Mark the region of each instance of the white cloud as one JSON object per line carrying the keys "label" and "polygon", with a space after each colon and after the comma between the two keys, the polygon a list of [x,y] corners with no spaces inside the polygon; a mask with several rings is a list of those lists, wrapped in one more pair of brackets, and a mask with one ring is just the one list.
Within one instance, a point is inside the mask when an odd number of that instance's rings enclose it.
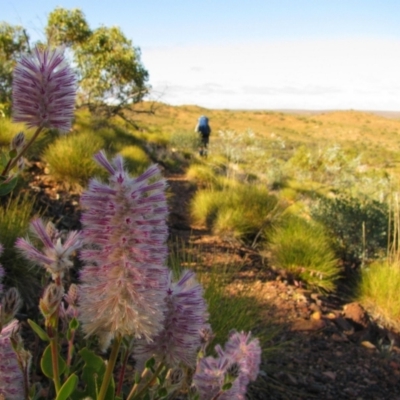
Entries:
{"label": "white cloud", "polygon": [[246,45],[176,47],[164,48],[142,49],[143,62],[150,74],[150,82],[155,92],[163,93],[162,101],[173,104],[195,104],[212,108],[249,108],[334,109],[341,108],[393,110],[400,110],[400,41],[392,40],[370,40],[353,39],[328,41],[318,40],[284,41]]}

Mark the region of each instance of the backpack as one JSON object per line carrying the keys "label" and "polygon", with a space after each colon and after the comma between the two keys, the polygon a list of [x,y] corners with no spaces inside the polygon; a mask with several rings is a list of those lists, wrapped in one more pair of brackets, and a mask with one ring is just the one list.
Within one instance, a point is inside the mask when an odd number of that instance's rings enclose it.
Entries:
{"label": "backpack", "polygon": [[197,127],[197,131],[201,133],[201,134],[205,136],[209,136],[211,132],[211,129],[208,123],[208,118],[205,116],[201,116],[198,121]]}

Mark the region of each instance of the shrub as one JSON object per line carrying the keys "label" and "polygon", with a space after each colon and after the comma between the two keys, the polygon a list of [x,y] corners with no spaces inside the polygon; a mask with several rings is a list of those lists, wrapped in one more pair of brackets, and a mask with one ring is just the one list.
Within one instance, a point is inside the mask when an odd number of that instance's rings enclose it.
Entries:
{"label": "shrub", "polygon": [[388,328],[393,329],[400,333],[400,268],[399,264],[394,264],[383,261],[377,261],[360,271],[360,280],[357,292],[357,298],[367,311],[383,325]]}
{"label": "shrub", "polygon": [[217,176],[214,170],[209,165],[205,164],[192,164],[188,169],[186,173],[187,180],[194,182],[202,187],[208,187],[210,188],[214,186],[217,179]]}
{"label": "shrub", "polygon": [[151,163],[150,159],[146,153],[141,147],[137,146],[128,146],[121,149],[120,154],[125,158],[125,164],[128,170],[134,175],[138,175],[142,173],[149,167]]}
{"label": "shrub", "polygon": [[198,134],[190,131],[178,130],[171,133],[170,142],[170,146],[179,150],[187,150],[192,152],[196,151],[198,146],[199,140]]}
{"label": "shrub", "polygon": [[5,285],[17,287],[27,304],[31,306],[35,301],[38,294],[37,292],[40,286],[39,277],[39,268],[35,267],[28,267],[25,260],[20,257],[14,246],[16,239],[26,234],[28,230],[30,220],[32,216],[34,201],[27,196],[20,195],[14,198],[10,197],[6,203],[0,206],[0,242],[4,247],[4,251],[0,258],[2,264],[6,271]]}
{"label": "shrub", "polygon": [[324,291],[331,291],[335,289],[335,282],[338,278],[340,273],[340,268],[325,231],[320,225],[292,215],[289,215],[281,225],[272,233],[270,247],[272,263],[278,268],[285,271],[296,280],[299,279],[311,287],[318,288]]}
{"label": "shrub", "polygon": [[19,132],[23,129],[24,125],[22,124],[18,124],[12,123],[10,119],[8,118],[1,118],[0,116],[0,147],[3,147],[7,149],[5,150],[9,150],[10,143],[12,138]]}
{"label": "shrub", "polygon": [[334,198],[323,198],[312,208],[311,213],[314,219],[322,223],[327,229],[332,239],[338,256],[345,261],[352,263],[359,264],[366,260],[376,258],[386,251],[388,243],[389,213],[387,205],[374,200],[341,196]]}
{"label": "shrub", "polygon": [[283,205],[279,202],[277,198],[269,193],[266,187],[261,185],[239,184],[234,187],[225,186],[222,190],[206,190],[197,192],[191,204],[192,215],[197,222],[204,224],[213,229],[214,233],[245,241],[248,243],[254,243],[257,238],[265,236],[265,231],[269,229],[283,209]]}
{"label": "shrub", "polygon": [[54,178],[60,180],[66,187],[81,187],[85,186],[90,178],[103,172],[92,159],[93,155],[102,148],[103,141],[93,133],[89,132],[85,132],[80,134],[71,134],[61,137],[49,146],[48,146],[43,155],[43,160],[49,164],[50,172]]}

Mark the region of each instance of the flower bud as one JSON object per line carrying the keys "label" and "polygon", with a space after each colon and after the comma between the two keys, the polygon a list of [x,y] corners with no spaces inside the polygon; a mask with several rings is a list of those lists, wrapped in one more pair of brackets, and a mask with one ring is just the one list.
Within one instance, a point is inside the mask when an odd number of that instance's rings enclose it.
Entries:
{"label": "flower bud", "polygon": [[16,288],[11,288],[6,291],[3,298],[1,302],[2,308],[2,313],[6,321],[9,321],[14,318],[16,314],[22,306],[22,300],[20,294]]}
{"label": "flower bud", "polygon": [[25,139],[25,134],[21,131],[22,132],[17,133],[13,138],[10,145],[11,150],[15,150],[18,152],[22,149],[25,144],[26,140]]}
{"label": "flower bud", "polygon": [[62,300],[64,293],[63,287],[58,285],[54,283],[50,283],[48,287],[46,288],[42,298],[40,300],[39,307],[44,317],[47,318],[51,317],[58,310]]}

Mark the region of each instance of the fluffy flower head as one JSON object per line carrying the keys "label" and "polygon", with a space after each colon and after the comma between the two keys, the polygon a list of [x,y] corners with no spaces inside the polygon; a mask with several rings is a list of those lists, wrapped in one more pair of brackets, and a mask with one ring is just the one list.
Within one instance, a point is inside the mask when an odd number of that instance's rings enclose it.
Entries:
{"label": "fluffy flower head", "polygon": [[3,395],[5,399],[21,400],[25,400],[23,380],[23,375],[19,367],[17,357],[12,347],[10,337],[18,328],[18,320],[13,320],[1,330],[0,327],[0,395]]}
{"label": "fluffy flower head", "polygon": [[240,332],[233,331],[230,336],[228,341],[225,345],[225,354],[231,357],[233,360],[239,364],[241,373],[247,376],[248,380],[253,382],[257,378],[261,361],[261,347],[257,338],[252,338],[251,333]]}
{"label": "fluffy flower head", "polygon": [[15,245],[28,260],[34,263],[41,265],[52,274],[53,279],[60,277],[62,278],[64,274],[73,264],[70,258],[76,250],[80,248],[82,243],[79,231],[70,231],[62,241],[62,232],[58,231],[50,221],[45,225],[39,217],[31,221],[30,228],[32,232],[43,244],[43,250],[41,251],[36,248],[26,239],[18,238]]}
{"label": "fluffy flower head", "polygon": [[165,361],[169,367],[177,367],[181,363],[189,367],[195,367],[197,353],[202,344],[201,330],[205,325],[208,316],[206,303],[203,297],[203,290],[200,284],[196,280],[192,271],[184,270],[178,282],[172,282],[172,273],[170,276],[166,299],[167,307],[164,323],[164,327],[160,333],[154,337],[152,342],[139,341],[135,347],[134,357],[139,370],[149,358],[153,357],[158,361]]}
{"label": "fluffy flower head", "polygon": [[102,342],[118,335],[128,335],[149,340],[162,329],[164,316],[166,290],[168,282],[168,270],[165,264],[167,255],[166,241],[168,233],[166,222],[167,208],[165,192],[166,182],[160,175],[159,168],[155,164],[137,178],[130,177],[124,168],[122,156],[117,156],[111,164],[102,151],[95,156],[96,161],[110,173],[108,185],[93,179],[89,185],[89,189],[80,197],[84,210],[82,214],[83,236],[87,248],[81,252],[81,257],[85,263],[81,276],[81,282],[79,296],[79,310],[82,326],[87,335],[97,334]]}
{"label": "fluffy flower head", "polygon": [[76,88],[76,79],[73,71],[66,61],[62,49],[41,49],[37,47],[30,54],[26,54],[21,57],[14,70],[12,89],[13,117],[16,122],[22,122],[26,123],[28,127],[39,127],[54,128],[64,131],[70,131],[75,102]]}

